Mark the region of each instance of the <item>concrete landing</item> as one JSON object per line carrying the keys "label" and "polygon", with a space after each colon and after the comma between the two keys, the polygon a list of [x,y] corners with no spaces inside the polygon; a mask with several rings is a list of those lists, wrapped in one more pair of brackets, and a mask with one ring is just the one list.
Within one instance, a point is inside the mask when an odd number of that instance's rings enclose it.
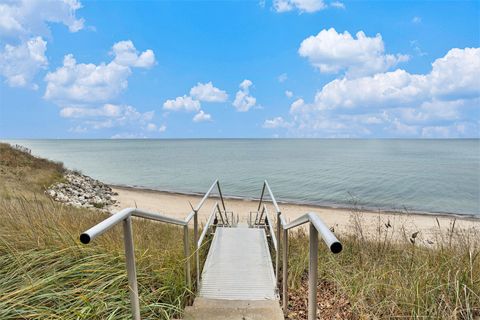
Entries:
{"label": "concrete landing", "polygon": [[256,301],[240,300],[230,300],[208,299],[198,297],[196,298],[193,306],[188,307],[185,309],[184,320],[267,320],[284,320],[284,316],[277,300]]}

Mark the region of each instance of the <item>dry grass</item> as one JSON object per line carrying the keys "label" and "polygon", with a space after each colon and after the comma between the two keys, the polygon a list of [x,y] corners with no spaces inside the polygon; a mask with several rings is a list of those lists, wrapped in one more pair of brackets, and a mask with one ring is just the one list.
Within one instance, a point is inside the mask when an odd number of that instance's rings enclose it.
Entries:
{"label": "dry grass", "polygon": [[[36,158],[0,143],[0,319],[131,319],[121,229],[111,230],[87,246],[79,244],[78,235],[107,216],[102,212],[69,207],[53,202],[43,194],[44,187],[62,178],[63,165]],[[365,240],[361,218],[352,222],[352,236],[343,237],[344,251],[338,255],[332,255],[320,244],[319,283],[319,309],[326,319],[390,319],[394,318],[421,319],[475,319],[480,316],[480,249],[478,237],[474,238],[471,233],[456,229],[453,224],[448,233],[439,233],[432,247],[419,246],[412,234],[406,234],[402,242],[392,240],[390,227],[379,221],[375,240]],[[185,288],[183,274],[182,234],[179,228],[143,221],[134,220],[134,229],[142,318],[147,319],[165,319],[180,316],[186,301],[191,298],[189,290]],[[291,290],[291,319],[304,319],[306,308],[305,274],[308,267],[308,236],[300,231],[290,237],[289,281]]]}
{"label": "dry grass", "polygon": [[[63,165],[36,158],[0,143],[0,280],[0,319],[131,319],[121,228],[111,230],[87,246],[80,244],[78,238],[80,233],[105,218],[105,214],[98,211],[68,207],[51,201],[42,193],[43,187],[62,178]],[[168,319],[181,313],[189,292],[184,285],[182,245],[176,239],[181,239],[182,233],[179,228],[146,221],[134,221],[134,230],[137,261],[137,269],[143,319]]]}
{"label": "dry grass", "polygon": [[[331,305],[347,299],[349,308],[347,319],[478,319],[480,315],[480,241],[477,234],[473,234],[470,230],[457,230],[453,222],[448,233],[439,231],[435,240],[429,248],[417,244],[418,234],[405,235],[405,240],[397,241],[391,236],[392,228],[379,220],[376,234],[373,240],[367,240],[363,236],[365,228],[361,219],[361,213],[357,213],[357,220],[352,222],[353,229],[351,235],[342,238],[344,251],[336,256],[328,252],[325,246],[320,246],[319,260],[320,296],[334,297],[330,305],[326,305],[320,301],[319,308],[320,313],[333,315],[343,310],[346,304],[340,302],[340,309],[331,311]],[[292,272],[289,279],[290,286],[294,288],[290,294],[306,298],[306,291],[301,287],[306,285],[302,280],[308,270],[308,236],[302,230],[291,237],[289,267]],[[299,309],[295,302],[298,298],[294,297],[290,307],[293,311]],[[291,319],[303,319],[302,315],[294,314]],[[342,317],[330,316],[322,319],[341,319]]]}

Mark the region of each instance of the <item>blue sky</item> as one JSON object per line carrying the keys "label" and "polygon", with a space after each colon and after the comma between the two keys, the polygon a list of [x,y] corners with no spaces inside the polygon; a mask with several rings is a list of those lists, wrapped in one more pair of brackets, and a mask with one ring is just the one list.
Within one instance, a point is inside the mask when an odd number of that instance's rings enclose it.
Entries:
{"label": "blue sky", "polygon": [[303,137],[418,138],[479,137],[480,127],[480,2],[416,1],[341,1],[299,0],[253,1],[70,1],[0,0],[0,138],[176,138]]}

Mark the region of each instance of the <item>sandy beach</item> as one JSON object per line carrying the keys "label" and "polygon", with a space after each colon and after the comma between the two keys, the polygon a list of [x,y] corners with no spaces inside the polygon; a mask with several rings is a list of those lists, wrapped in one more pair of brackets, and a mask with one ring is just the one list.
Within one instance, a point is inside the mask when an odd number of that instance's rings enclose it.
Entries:
{"label": "sandy beach", "polygon": [[[291,221],[307,212],[316,212],[330,228],[340,235],[350,233],[358,234],[355,225],[361,224],[365,236],[372,239],[386,235],[398,239],[407,239],[414,233],[418,231],[417,241],[428,245],[434,243],[439,236],[444,235],[454,228],[454,232],[468,232],[473,234],[480,231],[480,219],[468,217],[451,216],[430,214],[416,214],[376,211],[370,211],[323,207],[297,204],[279,203],[280,208],[287,222]],[[191,210],[190,203],[194,206],[200,201],[201,196],[174,193],[128,187],[112,186],[113,190],[118,193],[116,206],[111,211],[115,211],[127,207],[136,207],[165,214],[181,219],[186,217]],[[258,205],[258,201],[230,198],[225,198],[226,211],[233,211],[236,217],[237,213],[240,221],[247,222],[250,212],[256,212]],[[199,212],[199,222],[205,223],[214,205],[218,198],[209,198]],[[269,212],[273,218],[275,212],[271,202],[266,202]]]}

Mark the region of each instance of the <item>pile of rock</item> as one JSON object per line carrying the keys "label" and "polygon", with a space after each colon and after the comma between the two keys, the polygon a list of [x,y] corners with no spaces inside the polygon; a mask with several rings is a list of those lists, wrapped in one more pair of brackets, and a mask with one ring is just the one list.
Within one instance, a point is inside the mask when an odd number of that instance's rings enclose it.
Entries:
{"label": "pile of rock", "polygon": [[67,171],[64,177],[67,182],[56,183],[46,190],[47,195],[57,201],[78,207],[109,209],[107,208],[116,203],[116,200],[112,197],[118,195],[108,185],[77,172],[71,171]]}

